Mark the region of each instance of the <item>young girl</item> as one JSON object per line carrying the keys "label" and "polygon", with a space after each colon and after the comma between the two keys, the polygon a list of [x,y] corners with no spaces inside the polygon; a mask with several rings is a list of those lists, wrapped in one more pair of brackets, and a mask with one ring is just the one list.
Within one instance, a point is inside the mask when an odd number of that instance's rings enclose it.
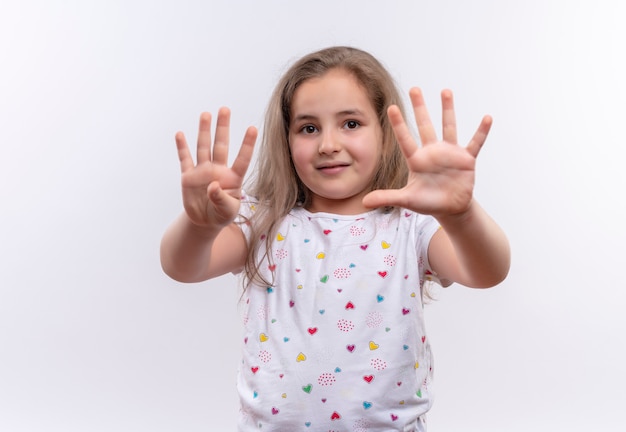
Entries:
{"label": "young girl", "polygon": [[229,272],[244,272],[243,357],[238,376],[241,410],[240,431],[425,431],[425,415],[432,403],[432,360],[423,320],[425,281],[436,281],[446,286],[455,281],[468,287],[490,287],[502,281],[509,270],[509,245],[504,234],[473,198],[475,160],[489,132],[492,118],[485,116],[467,147],[458,146],[452,92],[442,91],[443,140],[438,140],[419,89],[409,91],[422,146],[418,147],[405,124],[401,101],[391,76],[373,56],[354,48],[334,47],[307,55],[292,66],[279,82],[269,104],[256,171],[244,193],[242,187],[258,132],[249,127],[232,168],[227,167],[230,113],[225,107],[219,111],[214,142],[211,150],[211,115],[201,115],[195,165],[182,132],[175,136],[182,172],[183,213],[165,233],[161,247],[162,268],[170,277],[183,282],[203,281]]}

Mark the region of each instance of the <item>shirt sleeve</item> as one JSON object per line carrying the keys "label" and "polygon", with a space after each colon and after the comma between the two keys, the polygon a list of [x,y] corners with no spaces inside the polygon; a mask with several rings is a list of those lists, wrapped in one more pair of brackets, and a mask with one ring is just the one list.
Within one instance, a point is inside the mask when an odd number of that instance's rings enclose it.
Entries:
{"label": "shirt sleeve", "polygon": [[426,215],[416,214],[416,248],[422,267],[423,265],[424,281],[434,282],[444,287],[451,286],[452,282],[448,280],[440,278],[432,268],[428,258],[428,250],[430,242],[434,234],[442,228],[434,217]]}
{"label": "shirt sleeve", "polygon": [[241,202],[239,214],[235,220],[236,223],[239,224],[247,242],[251,241],[250,240],[251,232],[250,224],[250,220],[256,209],[257,201],[253,198],[246,194],[245,191],[242,191]]}

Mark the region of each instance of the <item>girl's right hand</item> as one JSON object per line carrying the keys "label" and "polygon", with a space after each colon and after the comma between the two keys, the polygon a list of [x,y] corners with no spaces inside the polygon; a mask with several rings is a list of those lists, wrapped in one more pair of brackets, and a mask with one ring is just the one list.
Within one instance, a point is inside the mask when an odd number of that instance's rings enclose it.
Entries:
{"label": "girl's right hand", "polygon": [[197,161],[195,165],[184,135],[181,131],[176,134],[176,142],[182,173],[181,178],[183,203],[186,214],[192,223],[198,226],[213,229],[220,229],[231,223],[239,212],[242,183],[252,157],[254,147],[257,136],[257,129],[251,126],[247,129],[240,150],[231,168],[227,167],[228,157],[230,119],[230,110],[226,108],[221,108],[218,113],[217,124],[214,143],[211,151],[211,113],[201,113],[197,145]]}

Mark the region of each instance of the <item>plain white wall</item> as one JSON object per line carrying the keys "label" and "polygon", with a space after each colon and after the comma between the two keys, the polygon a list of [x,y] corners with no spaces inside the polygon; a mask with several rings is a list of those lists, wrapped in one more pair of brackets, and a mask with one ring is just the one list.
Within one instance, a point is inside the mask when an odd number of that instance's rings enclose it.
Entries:
{"label": "plain white wall", "polygon": [[247,124],[261,126],[264,109],[277,78],[293,60],[312,50],[335,44],[355,45],[376,54],[392,72],[405,93],[413,84],[424,88],[433,116],[438,118],[439,91],[446,86],[455,91],[461,137],[468,139],[484,113],[492,114],[496,123],[479,159],[476,197],[508,232],[514,253],[510,277],[497,288],[480,292],[456,286],[438,293],[438,300],[427,308],[428,327],[435,351],[437,400],[429,418],[431,431],[623,431],[626,284],[622,279],[626,258],[624,144],[626,7],[622,1],[497,0],[315,1],[30,1],[2,0],[0,12],[0,431],[183,431],[234,430],[237,402],[235,379],[238,357],[237,280],[229,276],[188,287],[171,281],[159,270],[158,249],[161,233],[181,209],[178,165],[172,136],[181,129],[194,141],[199,113],[227,104],[233,111],[233,143],[236,148]]}

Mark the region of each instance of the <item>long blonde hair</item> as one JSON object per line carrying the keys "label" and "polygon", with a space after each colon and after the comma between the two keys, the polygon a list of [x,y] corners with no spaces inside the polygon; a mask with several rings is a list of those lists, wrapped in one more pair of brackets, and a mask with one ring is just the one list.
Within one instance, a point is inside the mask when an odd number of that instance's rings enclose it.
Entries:
{"label": "long blonde hair", "polygon": [[[372,185],[372,190],[379,189],[400,188],[406,185],[408,170],[387,116],[387,108],[391,105],[397,105],[404,114],[403,104],[393,78],[380,62],[369,53],[352,47],[339,46],[325,49],[306,55],[291,66],[278,82],[268,105],[260,148],[254,171],[246,186],[247,193],[258,200],[255,212],[249,222],[251,234],[248,246],[248,254],[244,268],[246,284],[254,282],[269,286],[274,282],[263,279],[258,265],[265,256],[272,261],[271,244],[277,225],[293,208],[299,206],[307,208],[312,198],[311,192],[298,178],[293,164],[289,147],[289,130],[291,118],[291,106],[295,91],[306,80],[321,76],[333,69],[340,69],[351,73],[367,93],[376,112],[383,132],[382,155]],[[259,247],[264,241],[264,248]]]}

